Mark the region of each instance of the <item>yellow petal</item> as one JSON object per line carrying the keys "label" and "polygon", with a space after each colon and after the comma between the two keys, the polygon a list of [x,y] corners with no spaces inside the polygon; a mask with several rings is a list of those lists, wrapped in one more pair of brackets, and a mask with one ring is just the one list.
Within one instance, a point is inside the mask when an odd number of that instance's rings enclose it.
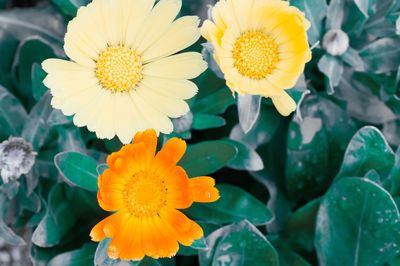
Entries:
{"label": "yellow petal", "polygon": [[164,78],[154,77],[148,76],[141,81],[141,82],[150,90],[156,93],[161,94],[167,96],[172,95],[178,99],[189,99],[196,95],[198,91],[196,84],[190,81],[186,80],[179,80]]}
{"label": "yellow petal", "polygon": [[179,12],[182,4],[181,0],[160,0],[153,9],[142,26],[140,31],[133,42],[132,45],[140,54],[147,48],[160,38],[167,30]]}
{"label": "yellow petal", "polygon": [[167,32],[156,42],[144,51],[142,55],[142,61],[145,63],[164,57],[174,54],[188,47],[193,44],[199,39],[200,35],[199,28],[198,30],[199,21],[198,17],[194,16],[187,16],[179,19],[175,21]]}
{"label": "yellow petal", "polygon": [[158,94],[143,85],[135,91],[139,94],[140,96],[148,102],[150,106],[164,114],[170,117],[175,118],[179,117],[185,114],[189,111],[189,107],[185,101],[174,98],[174,95],[165,96]]}
{"label": "yellow petal", "polygon": [[201,54],[193,52],[186,52],[188,53],[183,53],[164,58],[150,63],[144,66],[143,73],[145,75],[156,77],[168,78],[177,79],[191,79],[195,78],[201,74],[207,67],[207,63],[203,60]]}
{"label": "yellow petal", "polygon": [[284,116],[288,116],[289,115],[296,110],[296,102],[285,92],[284,91],[280,97],[278,96],[272,98],[273,103],[280,114]]}
{"label": "yellow petal", "polygon": [[138,32],[143,26],[146,19],[149,15],[154,5],[155,0],[126,0],[132,7],[130,14],[127,14],[124,21],[125,21],[126,25],[125,24],[126,30],[125,35],[124,42],[128,47],[132,47],[136,39]]}

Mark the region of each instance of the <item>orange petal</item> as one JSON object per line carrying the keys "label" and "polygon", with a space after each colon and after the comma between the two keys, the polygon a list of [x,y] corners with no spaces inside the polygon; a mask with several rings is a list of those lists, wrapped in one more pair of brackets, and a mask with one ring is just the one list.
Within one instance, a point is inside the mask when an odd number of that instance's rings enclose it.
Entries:
{"label": "orange petal", "polygon": [[152,219],[154,232],[158,237],[160,240],[158,241],[163,243],[162,254],[160,254],[160,257],[170,257],[175,256],[179,249],[179,245],[177,240],[172,233],[171,235],[168,230],[166,230],[164,226],[160,217],[155,215]]}
{"label": "orange petal", "polygon": [[175,209],[169,208],[164,208],[160,213],[161,218],[166,226],[170,231],[171,233],[175,235],[178,241],[182,244],[186,246],[190,246],[194,240],[201,238],[203,235],[203,230],[198,224],[191,220],[185,215],[179,211]]}
{"label": "orange petal", "polygon": [[123,203],[122,193],[117,192],[117,193],[112,191],[112,190],[104,188],[97,193],[97,199],[100,206],[103,210],[110,211],[116,211],[124,207],[124,201]]}
{"label": "orange petal", "polygon": [[107,158],[106,162],[107,164],[110,168],[113,167],[115,161],[119,158],[123,158],[128,156],[129,154],[127,153],[130,147],[134,145],[133,144],[130,144],[123,146],[119,151],[111,153]]}
{"label": "orange petal", "polygon": [[220,195],[219,196],[219,192],[215,186],[215,181],[213,178],[205,176],[200,176],[202,177],[197,177],[189,179],[191,195],[192,195],[192,200],[195,202],[213,202],[219,199]]}
{"label": "orange petal", "polygon": [[104,174],[99,175],[98,180],[98,187],[100,191],[104,188],[108,188],[113,187],[113,190],[118,190],[118,188],[122,188],[126,183],[127,180],[119,174],[115,172],[110,169],[106,169],[103,173]]}
{"label": "orange petal", "polygon": [[157,175],[162,176],[164,176],[168,174],[176,165],[175,161],[166,153],[160,152],[159,151],[152,161],[151,166],[151,171]]}
{"label": "orange petal", "polygon": [[154,156],[156,151],[157,145],[157,135],[154,129],[150,129],[143,132],[137,132],[134,138],[134,143],[141,143],[145,144],[146,148],[148,149],[149,153],[153,158]]}
{"label": "orange petal", "polygon": [[173,207],[181,209],[188,208],[192,203],[189,186],[189,180],[187,175],[184,169],[179,166],[175,166],[173,171],[170,172],[166,178],[166,188],[168,189],[167,200],[168,204]]}
{"label": "orange petal", "polygon": [[101,241],[106,237],[109,237],[110,235],[110,231],[107,229],[104,228],[110,225],[115,226],[116,226],[118,222],[118,218],[117,214],[112,214],[114,215],[111,215],[102,220],[93,227],[90,233],[90,238],[91,236],[92,241],[100,242]]}
{"label": "orange petal", "polygon": [[91,236],[92,241],[99,242],[103,240],[106,237],[104,232],[103,229],[108,217],[102,220],[93,227],[90,233],[90,238]]}
{"label": "orange petal", "polygon": [[144,254],[141,249],[137,248],[138,246],[133,245],[135,237],[137,237],[139,231],[140,225],[140,220],[130,216],[126,215],[122,220],[120,228],[115,236],[111,241],[109,245],[108,252],[109,257],[115,259],[119,258],[125,260],[139,260],[143,258]]}
{"label": "orange petal", "polygon": [[143,248],[146,255],[151,257],[157,259],[160,257],[160,252],[158,240],[156,236],[154,234],[154,229],[151,224],[150,221],[151,218],[142,218],[142,239],[142,248]]}
{"label": "orange petal", "polygon": [[172,138],[166,142],[160,152],[165,153],[173,160],[175,164],[181,159],[184,154],[186,150],[186,142],[178,138]]}

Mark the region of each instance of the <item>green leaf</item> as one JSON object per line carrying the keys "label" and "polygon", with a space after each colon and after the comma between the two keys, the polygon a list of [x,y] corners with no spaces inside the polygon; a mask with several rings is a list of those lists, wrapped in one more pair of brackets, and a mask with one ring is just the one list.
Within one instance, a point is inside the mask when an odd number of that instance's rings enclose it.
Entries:
{"label": "green leaf", "polygon": [[58,141],[58,146],[60,150],[65,151],[85,152],[86,150],[86,146],[81,136],[81,130],[78,128],[72,125],[68,125],[64,126],[60,126],[56,128],[57,131],[59,136]]}
{"label": "green leaf", "polygon": [[327,10],[328,6],[327,5],[326,0],[293,0],[289,3],[294,6],[295,6],[305,13],[306,18],[310,21],[311,27],[307,32],[310,44],[316,43],[321,39],[321,35],[323,30],[323,20],[327,14]]}
{"label": "green leaf", "polygon": [[358,51],[350,47],[346,50],[346,51],[341,57],[343,61],[353,68],[358,71],[364,71],[365,69],[364,62],[360,56]]}
{"label": "green leaf", "polygon": [[318,64],[318,68],[328,79],[328,93],[332,93],[334,92],[334,88],[339,85],[343,72],[343,65],[341,61],[336,57],[326,54],[319,60]]}
{"label": "green leaf", "polygon": [[323,191],[329,186],[330,182],[334,177],[341,163],[346,146],[357,129],[356,125],[341,107],[336,104],[332,101],[324,97],[316,95],[311,95],[306,97],[300,111],[304,119],[300,120],[298,117],[294,117],[290,123],[287,135],[287,150],[285,184],[287,190],[292,198],[313,196]]}
{"label": "green leaf", "polygon": [[24,108],[17,98],[16,98],[3,87],[0,84],[0,129],[1,127],[0,134],[0,140],[8,138],[10,136],[20,136],[23,127],[27,117],[27,114]]}
{"label": "green leaf", "polygon": [[7,195],[5,193],[1,193],[0,196],[0,211],[1,209],[0,216],[0,239],[4,240],[7,244],[12,245],[19,246],[24,245],[26,244],[24,240],[22,238],[12,231],[12,229],[8,227],[4,220],[4,213],[7,206],[5,205],[9,203],[7,199]]}
{"label": "green leaf", "polygon": [[206,141],[208,142],[203,142],[188,147],[184,157],[179,163],[186,171],[188,175],[192,177],[197,176],[207,175],[213,173],[226,166],[236,156],[238,152],[235,146],[224,141]]}
{"label": "green leaf", "polygon": [[48,118],[47,123],[49,127],[71,124],[73,120],[73,116],[65,116],[62,112],[62,111],[57,109],[53,109],[50,114]]}
{"label": "green leaf", "polygon": [[96,170],[99,176],[100,175],[107,169],[108,169],[108,165],[104,163],[105,164],[101,164],[96,167]]}
{"label": "green leaf", "polygon": [[231,161],[229,162],[228,166],[234,169],[240,170],[257,171],[262,170],[264,166],[262,159],[255,150],[248,146],[237,141],[226,139],[227,142],[233,145],[237,148],[238,152],[237,156]]}
{"label": "green leaf", "polygon": [[359,177],[364,176],[369,170],[373,169],[378,172],[381,177],[386,177],[395,162],[395,155],[381,132],[373,126],[366,126],[358,131],[351,140],[346,150],[341,168],[336,178],[341,178],[350,176]]}
{"label": "green leaf", "polygon": [[32,86],[33,82],[31,78],[32,76],[32,66],[35,64],[41,64],[42,61],[48,58],[55,57],[56,53],[55,49],[49,42],[44,39],[37,36],[33,36],[25,39],[21,42],[18,48],[14,59],[12,72],[13,76],[14,83],[16,84],[18,93],[22,96],[23,101],[29,106],[33,105],[35,101],[33,97]]}
{"label": "green leaf", "polygon": [[0,238],[6,242],[7,244],[15,246],[21,246],[26,244],[24,240],[10,229],[3,220],[4,219],[0,219]]}
{"label": "green leaf", "polygon": [[327,11],[326,26],[326,31],[333,29],[340,29],[342,25],[344,17],[344,4],[345,0],[331,0],[328,7]]}
{"label": "green leaf", "polygon": [[359,9],[363,14],[366,17],[370,16],[369,15],[370,3],[373,1],[367,0],[354,0],[354,2]]}
{"label": "green leaf", "polygon": [[390,183],[391,181],[390,187],[390,191],[391,195],[396,196],[400,196],[400,146],[399,146],[395,154],[395,161],[392,168],[389,173],[387,177],[387,179]]}
{"label": "green leaf", "polygon": [[32,94],[35,101],[39,101],[40,99],[45,93],[48,90],[46,86],[44,86],[43,81],[47,74],[46,73],[37,62],[32,65],[31,79],[32,81]]}
{"label": "green leaf", "polygon": [[278,253],[279,257],[279,265],[282,266],[312,266],[306,260],[299,255],[280,239],[275,239],[277,240],[272,240],[272,243]]}
{"label": "green leaf", "polygon": [[238,98],[238,102],[237,107],[238,105],[239,124],[244,133],[247,134],[254,126],[257,121],[260,114],[262,97],[260,96],[246,94],[248,95],[239,95]]}
{"label": "green leaf", "polygon": [[323,265],[331,266],[338,265],[382,265],[387,261],[394,257],[399,253],[400,235],[399,213],[395,203],[390,195],[383,189],[368,179],[356,178],[344,178],[333,185],[325,196],[322,202],[318,213],[317,220],[315,241],[319,262]]}
{"label": "green leaf", "polygon": [[18,40],[13,37],[10,33],[3,31],[0,30],[0,50],[2,54],[0,62],[0,85],[3,85],[4,87],[11,88],[12,86],[11,74],[12,63],[14,59],[15,52],[18,46],[19,42]]}
{"label": "green leaf", "polygon": [[75,216],[71,215],[71,209],[75,206],[71,206],[69,201],[66,197],[64,193],[63,186],[60,184],[55,184],[50,191],[48,198],[48,203],[46,213],[38,226],[34,231],[32,237],[32,242],[36,245],[40,247],[51,247],[56,245],[60,243],[62,239],[68,232],[70,228],[74,225],[75,221]]}
{"label": "green leaf", "polygon": [[399,65],[398,63],[400,60],[400,47],[399,43],[400,41],[400,37],[395,38],[381,38],[373,42],[371,42],[360,51],[360,55],[364,62],[366,67],[366,71],[370,72],[379,73],[385,73],[391,71],[397,71]]}
{"label": "green leaf", "polygon": [[66,28],[63,17],[59,14],[50,6],[40,6],[42,7],[28,8],[16,8],[0,12],[0,32],[5,31],[12,34],[16,37],[21,40],[29,36],[33,36],[34,35],[42,37],[52,41],[57,41],[61,46]]}
{"label": "green leaf", "polygon": [[97,162],[92,158],[80,153],[74,152],[61,152],[54,157],[54,162],[57,168],[64,178],[68,184],[82,188],[86,190],[96,192],[97,190]]}
{"label": "green leaf", "polygon": [[78,9],[79,9],[79,7],[87,5],[90,1],[86,0],[52,0],[52,2],[55,6],[59,8],[64,15],[72,17],[75,17]]}
{"label": "green leaf", "polygon": [[199,203],[195,204],[190,208],[184,211],[191,217],[207,222],[212,223],[223,224],[237,222],[245,219],[256,225],[262,225],[268,223],[272,218],[272,214],[265,204],[261,202],[249,193],[238,187],[230,185],[216,185],[219,191],[221,196],[216,202],[203,204]]}
{"label": "green leaf", "polygon": [[216,115],[212,115],[199,113],[195,113],[193,117],[192,128],[198,130],[202,130],[211,128],[215,128],[224,126],[227,122],[221,117]]}
{"label": "green leaf", "polygon": [[106,238],[108,239],[105,239],[99,243],[95,253],[94,261],[94,265],[97,266],[136,266],[140,264],[140,261],[125,261],[118,259],[112,259],[108,257],[108,247],[111,240],[112,239]]}
{"label": "green leaf", "polygon": [[232,130],[230,134],[230,138],[232,139],[248,145],[253,148],[257,148],[257,147],[266,143],[270,141],[274,135],[280,123],[280,115],[276,111],[274,107],[263,104],[261,106],[260,114],[255,124],[250,131],[246,134],[238,123]]}
{"label": "green leaf", "polygon": [[204,266],[219,265],[236,265],[244,266],[248,265],[257,266],[278,266],[279,264],[277,252],[263,234],[252,224],[246,221],[241,222],[226,226],[214,232],[206,238],[210,248],[206,251],[200,251],[199,254],[200,265]]}
{"label": "green leaf", "polygon": [[[347,103],[346,109],[350,116],[369,124],[382,124],[396,119],[396,116],[388,105],[388,103],[383,102],[379,95],[378,91],[380,90],[381,85],[372,81],[369,73],[358,73],[342,79],[340,85],[335,90],[335,96],[346,103]],[[397,101],[394,101],[395,107],[397,106]]]}
{"label": "green leaf", "polygon": [[197,100],[192,108],[192,113],[205,113],[214,115],[224,113],[227,108],[232,105],[235,104],[235,100],[232,95],[231,91],[227,88],[222,88],[213,93],[210,94],[202,98]]}
{"label": "green leaf", "polygon": [[51,95],[47,92],[35,106],[34,106],[29,114],[26,122],[22,132],[22,137],[26,140],[31,143],[34,150],[37,151],[44,145],[47,136],[48,136],[50,128],[46,122],[52,111],[53,110],[50,104],[51,99]]}
{"label": "green leaf", "polygon": [[50,266],[84,266],[91,265],[93,262],[94,257],[94,253],[96,249],[96,245],[93,243],[86,243],[82,248],[75,250],[63,253],[60,254],[54,257],[47,265]]}
{"label": "green leaf", "polygon": [[13,199],[17,194],[19,191],[20,185],[19,181],[15,180],[10,180],[10,181],[1,185],[0,186],[0,192],[5,194],[9,200]]}
{"label": "green leaf", "polygon": [[321,198],[317,198],[298,208],[295,212],[291,214],[288,220],[285,225],[284,229],[281,237],[297,249],[302,249],[310,252],[314,250],[314,240],[316,220],[317,213],[321,202]]}

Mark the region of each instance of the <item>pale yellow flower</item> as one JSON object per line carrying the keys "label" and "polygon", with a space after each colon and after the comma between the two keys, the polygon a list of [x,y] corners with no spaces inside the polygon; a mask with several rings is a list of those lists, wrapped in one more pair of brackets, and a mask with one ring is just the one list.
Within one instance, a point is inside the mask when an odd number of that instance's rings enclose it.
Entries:
{"label": "pale yellow flower", "polygon": [[205,21],[202,27],[202,34],[214,47],[214,58],[224,74],[227,84],[232,91],[241,94],[259,95],[271,98],[278,111],[283,115],[287,116],[296,109],[296,102],[284,91],[293,87],[304,70],[305,63],[311,59],[311,54],[308,44],[306,31],[310,26],[309,22],[305,19],[304,14],[294,7],[289,6],[288,2],[277,0],[220,0],[212,9],[212,20]]}
{"label": "pale yellow flower", "polygon": [[199,53],[191,52],[175,54],[196,42],[200,36],[198,17],[188,16],[175,19],[181,8],[181,0],[161,0],[154,6],[156,0],[95,0],[86,7],[80,8],[76,17],[69,24],[65,39],[64,49],[71,61],[56,59],[49,59],[43,62],[43,68],[48,74],[44,82],[53,95],[52,106],[63,111],[64,115],[74,115],[74,123],[78,126],[87,126],[90,131],[94,131],[99,138],[113,138],[116,134],[123,143],[129,143],[136,132],[151,128],[164,133],[169,133],[174,129],[170,118],[177,118],[187,113],[189,108],[185,100],[194,96],[199,88],[189,80],[195,78],[206,69],[206,64]]}

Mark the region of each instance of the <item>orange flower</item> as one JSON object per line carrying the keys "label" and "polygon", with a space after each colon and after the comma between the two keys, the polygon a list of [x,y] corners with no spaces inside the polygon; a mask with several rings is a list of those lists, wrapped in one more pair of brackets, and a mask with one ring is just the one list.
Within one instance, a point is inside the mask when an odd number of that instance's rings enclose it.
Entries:
{"label": "orange flower", "polygon": [[213,202],[219,198],[219,191],[214,187],[215,183],[213,178],[204,176],[189,179],[184,169],[176,165],[186,151],[186,144],[183,140],[175,138],[170,139],[156,155],[157,140],[156,131],[148,130],[142,133],[137,133],[134,138],[134,143],[124,146],[121,150],[110,155],[107,159],[108,169],[98,178],[98,202],[103,210],[116,212],[95,225],[90,234],[93,241],[100,241],[107,237],[112,239],[109,245],[108,254],[110,258],[119,258],[125,260],[141,260],[145,255],[155,258],[175,256],[179,248],[178,242],[186,246],[190,246],[194,240],[201,238],[203,234],[202,228],[177,209],[184,209],[190,207],[193,202]]}

